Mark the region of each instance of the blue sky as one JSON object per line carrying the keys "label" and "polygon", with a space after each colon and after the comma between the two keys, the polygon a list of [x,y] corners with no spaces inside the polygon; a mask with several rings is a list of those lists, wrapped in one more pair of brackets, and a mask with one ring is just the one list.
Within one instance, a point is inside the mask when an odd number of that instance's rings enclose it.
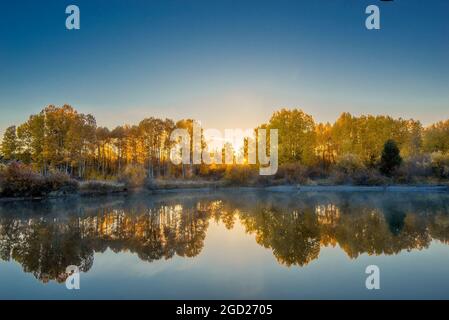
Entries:
{"label": "blue sky", "polygon": [[[353,0],[274,1],[252,0],[197,0],[161,1],[73,0],[21,1],[1,2],[0,11],[0,132],[11,124],[19,124],[49,104],[70,104],[82,112],[94,114],[99,125],[113,126],[126,123],[136,123],[148,115],[178,119],[192,117],[202,121],[204,126],[217,128],[252,127],[268,120],[272,112],[282,107],[298,107],[313,115],[316,121],[334,121],[343,110],[356,114],[388,114],[419,119],[425,124],[449,118],[449,0],[396,0],[392,2]],[[381,30],[369,31],[365,28],[365,7],[370,4],[379,5],[381,12]],[[65,7],[70,4],[78,5],[81,12],[81,30],[65,30]]]}

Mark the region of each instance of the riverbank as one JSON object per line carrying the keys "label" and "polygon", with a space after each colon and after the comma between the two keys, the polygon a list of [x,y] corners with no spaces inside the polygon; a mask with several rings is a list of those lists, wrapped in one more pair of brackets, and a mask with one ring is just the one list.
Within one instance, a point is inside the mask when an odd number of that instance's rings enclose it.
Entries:
{"label": "riverbank", "polygon": [[124,184],[115,182],[105,181],[92,181],[80,182],[78,190],[74,192],[59,191],[53,192],[46,196],[34,197],[0,197],[0,202],[23,201],[35,201],[66,197],[91,197],[113,195],[119,194],[124,195],[140,193],[156,194],[163,193],[192,192],[208,192],[216,190],[236,190],[244,192],[249,191],[264,191],[280,193],[327,192],[449,192],[449,185],[396,185],[374,186],[340,185],[289,185],[285,184],[281,185],[257,186],[238,186],[226,184],[221,181],[204,181],[186,180],[182,181],[170,180],[164,181],[157,181],[145,187],[128,187]]}
{"label": "riverbank", "polygon": [[379,186],[361,186],[345,185],[307,186],[294,186],[285,185],[281,186],[273,186],[264,188],[264,190],[275,192],[449,192],[449,187],[441,185],[401,185]]}
{"label": "riverbank", "polygon": [[449,192],[449,186],[441,185],[401,185],[379,186],[365,186],[343,185],[307,185],[303,186],[299,185],[279,185],[275,186],[232,186],[196,187],[175,188],[169,189],[163,188],[150,190],[154,193],[160,193],[196,191],[227,190],[252,191],[263,190],[263,191],[287,193],[316,192]]}
{"label": "riverbank", "polygon": [[326,184],[312,184],[308,185],[294,184],[273,184],[261,186],[257,185],[234,185],[219,181],[185,180],[186,181],[168,180],[155,181],[148,189],[153,192],[174,192],[188,190],[203,190],[226,189],[253,190],[262,190],[274,192],[368,192],[372,191],[377,192],[449,192],[449,185],[444,184],[420,184],[408,185],[404,184],[367,186],[361,185],[348,185]]}

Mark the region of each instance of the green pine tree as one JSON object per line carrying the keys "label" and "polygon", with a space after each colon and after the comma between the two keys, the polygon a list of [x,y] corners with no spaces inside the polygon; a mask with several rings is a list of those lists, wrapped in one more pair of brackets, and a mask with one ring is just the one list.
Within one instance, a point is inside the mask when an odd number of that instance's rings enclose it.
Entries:
{"label": "green pine tree", "polygon": [[399,167],[402,162],[402,158],[400,155],[400,151],[395,141],[390,139],[390,140],[386,141],[384,145],[382,153],[380,166],[380,170],[384,175],[391,176],[394,171]]}

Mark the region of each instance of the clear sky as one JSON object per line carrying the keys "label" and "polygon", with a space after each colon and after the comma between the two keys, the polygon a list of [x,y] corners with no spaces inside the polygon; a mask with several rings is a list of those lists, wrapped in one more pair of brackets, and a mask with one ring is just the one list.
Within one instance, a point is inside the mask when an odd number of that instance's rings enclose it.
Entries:
{"label": "clear sky", "polygon": [[[449,0],[395,0],[391,2],[356,0],[265,1],[261,0],[182,0],[178,1],[124,0],[70,0],[23,1],[17,0],[0,3],[0,133],[10,124],[20,124],[32,113],[36,113],[49,104],[61,105],[67,103],[84,113],[93,113],[99,125],[113,126],[126,123],[135,123],[148,116],[170,117],[176,120],[186,117],[192,117],[202,121],[204,126],[218,128],[253,127],[267,120],[273,111],[283,107],[298,107],[313,115],[316,121],[334,121],[341,112],[381,114],[416,118],[426,124],[449,117]],[[381,13],[381,31],[368,31],[365,27],[365,7],[370,4],[380,5]],[[65,30],[65,7],[70,4],[77,4],[81,12],[81,30]]]}

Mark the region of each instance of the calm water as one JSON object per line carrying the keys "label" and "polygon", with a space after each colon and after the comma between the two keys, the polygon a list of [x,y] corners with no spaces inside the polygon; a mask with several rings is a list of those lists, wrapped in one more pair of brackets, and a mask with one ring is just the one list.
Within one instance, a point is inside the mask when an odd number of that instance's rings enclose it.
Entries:
{"label": "calm water", "polygon": [[[389,298],[449,298],[449,193],[325,193],[287,194],[241,191],[169,194],[153,196],[109,197],[92,199],[0,204],[0,298],[58,298],[63,299],[96,298],[178,299],[215,298],[251,299],[356,298],[368,299]],[[76,264],[81,270],[81,290],[67,290],[65,286],[65,267]],[[366,290],[365,285],[365,267],[372,264],[380,267],[380,290]]]}

